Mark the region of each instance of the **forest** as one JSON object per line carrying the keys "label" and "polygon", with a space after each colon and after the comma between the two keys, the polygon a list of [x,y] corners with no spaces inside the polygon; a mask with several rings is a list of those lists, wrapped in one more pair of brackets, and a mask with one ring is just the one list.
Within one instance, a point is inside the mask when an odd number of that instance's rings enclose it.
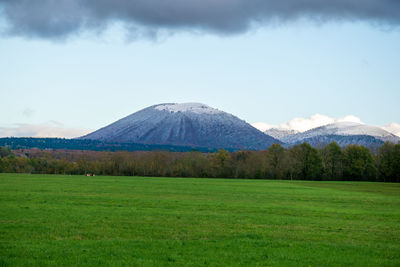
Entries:
{"label": "forest", "polygon": [[198,151],[184,152],[156,151],[111,152],[99,151],[23,149],[11,150],[6,147],[0,147],[0,172],[9,173],[58,174],[83,175],[87,174],[102,175],[135,176],[222,178],[271,179],[306,180],[331,180],[400,182],[400,144],[386,143],[372,151],[365,147],[357,145],[350,145],[343,148],[334,142],[321,148],[316,148],[305,143],[288,148],[284,148],[279,144],[274,144],[266,151],[240,151],[230,152],[226,150],[210,153],[203,153]]}
{"label": "forest", "polygon": [[[102,151],[141,151],[164,150],[179,152],[191,151],[195,148],[189,146],[159,145],[132,143],[119,143],[105,142],[94,140],[73,139],[57,138],[45,138],[23,137],[5,137],[0,139],[0,146],[7,147],[14,149],[27,149],[31,148],[48,149],[56,149],[79,150]],[[197,147],[194,150],[204,152],[216,152],[216,150],[207,148]]]}

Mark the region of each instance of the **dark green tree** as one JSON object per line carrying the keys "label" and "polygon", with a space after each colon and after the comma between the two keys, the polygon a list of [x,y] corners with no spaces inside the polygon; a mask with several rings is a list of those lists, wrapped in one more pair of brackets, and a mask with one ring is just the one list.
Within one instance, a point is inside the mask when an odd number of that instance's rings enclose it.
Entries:
{"label": "dark green tree", "polygon": [[321,153],[324,177],[328,179],[329,180],[337,180],[342,178],[343,174],[344,155],[342,150],[340,146],[335,142],[332,142],[325,147],[321,149],[320,153]]}
{"label": "dark green tree", "polygon": [[0,158],[3,157],[9,156],[13,155],[12,151],[7,147],[0,147]]}
{"label": "dark green tree", "polygon": [[249,151],[240,151],[232,153],[232,160],[234,163],[234,177],[237,178],[246,178],[250,176],[249,171],[249,162],[251,154],[251,152]]}
{"label": "dark green tree", "polygon": [[392,177],[391,182],[400,182],[400,144],[396,144],[394,147],[392,154],[392,172],[393,176]]}
{"label": "dark green tree", "polygon": [[292,157],[294,158],[295,164],[295,171],[297,179],[313,179],[320,180],[322,172],[322,161],[318,150],[307,143],[303,143],[300,145],[294,146],[291,150]]}
{"label": "dark green tree", "polygon": [[394,175],[394,151],[395,145],[391,143],[387,142],[385,142],[379,149],[377,157],[377,163],[378,167],[379,179],[382,181],[391,181]]}
{"label": "dark green tree", "polygon": [[278,143],[270,146],[268,150],[267,157],[267,177],[270,178],[277,179],[281,179],[284,177],[285,161],[285,149]]}
{"label": "dark green tree", "polygon": [[232,162],[230,153],[226,150],[222,149],[215,153],[214,160],[214,164],[216,173],[216,177],[221,177],[225,178],[232,177]]}
{"label": "dark green tree", "polygon": [[376,169],[372,155],[370,151],[366,147],[357,145],[350,145],[345,148],[344,154],[344,161],[345,165],[344,170],[344,174],[345,178],[349,178],[353,180],[363,180],[376,181]]}

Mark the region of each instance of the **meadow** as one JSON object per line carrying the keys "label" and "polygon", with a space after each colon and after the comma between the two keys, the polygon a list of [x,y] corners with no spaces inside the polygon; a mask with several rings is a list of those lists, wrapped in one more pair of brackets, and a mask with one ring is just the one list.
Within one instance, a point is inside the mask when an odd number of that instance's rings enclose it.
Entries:
{"label": "meadow", "polygon": [[258,180],[98,176],[93,177],[79,176],[13,174],[0,174],[0,266],[199,266],[400,266],[400,184],[386,183]]}

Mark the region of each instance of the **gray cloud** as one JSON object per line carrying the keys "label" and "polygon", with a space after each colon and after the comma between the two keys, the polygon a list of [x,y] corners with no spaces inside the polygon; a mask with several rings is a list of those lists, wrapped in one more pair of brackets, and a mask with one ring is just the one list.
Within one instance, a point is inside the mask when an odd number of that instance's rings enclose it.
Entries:
{"label": "gray cloud", "polygon": [[133,35],[144,36],[135,32],[144,31],[153,34],[163,30],[172,32],[181,31],[190,31],[211,32],[219,34],[230,34],[244,32],[253,26],[289,22],[304,18],[320,22],[331,21],[364,21],[375,24],[398,27],[400,23],[400,0],[249,0],[33,0],[0,0],[0,8],[9,26],[7,30],[8,34],[29,37],[54,38],[64,38],[77,33],[88,30],[100,31],[114,22],[122,22]]}
{"label": "gray cloud", "polygon": [[27,108],[23,110],[22,114],[26,117],[31,117],[35,112],[34,110],[30,108]]}

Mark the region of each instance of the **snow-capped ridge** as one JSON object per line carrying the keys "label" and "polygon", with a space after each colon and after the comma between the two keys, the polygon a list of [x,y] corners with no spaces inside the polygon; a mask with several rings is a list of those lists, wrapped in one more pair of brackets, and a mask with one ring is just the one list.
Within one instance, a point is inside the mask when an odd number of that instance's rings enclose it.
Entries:
{"label": "snow-capped ridge", "polygon": [[201,103],[191,102],[187,103],[169,103],[157,105],[154,108],[157,110],[165,110],[173,113],[178,112],[190,112],[198,114],[219,114],[224,113],[224,112]]}
{"label": "snow-capped ridge", "polygon": [[310,130],[304,133],[312,131],[314,135],[319,133],[319,129],[326,134],[349,135],[368,135],[376,137],[384,138],[389,137],[393,137],[394,135],[383,129],[379,127],[362,124],[354,122],[337,122]]}
{"label": "snow-capped ridge", "polygon": [[280,140],[286,143],[293,144],[300,143],[304,141],[312,139],[317,141],[319,137],[324,140],[328,140],[328,135],[337,138],[340,136],[344,137],[363,136],[367,136],[372,137],[383,142],[391,142],[396,143],[400,141],[399,137],[379,127],[353,122],[337,122],[322,126],[303,132],[291,135],[284,136]]}

